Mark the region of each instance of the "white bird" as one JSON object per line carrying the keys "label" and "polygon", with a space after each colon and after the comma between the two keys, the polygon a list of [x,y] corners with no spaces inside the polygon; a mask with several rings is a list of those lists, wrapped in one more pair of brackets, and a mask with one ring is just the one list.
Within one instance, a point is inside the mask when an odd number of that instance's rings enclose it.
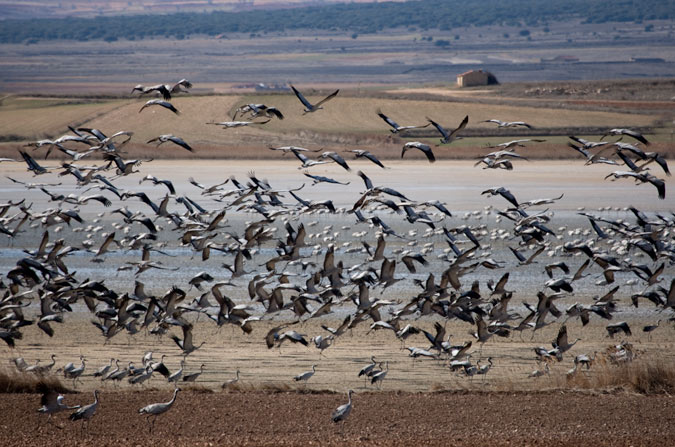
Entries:
{"label": "white bird", "polygon": [[326,102],[335,97],[339,93],[339,89],[335,91],[320,101],[315,104],[311,104],[293,85],[289,85],[297,97],[302,103],[305,107],[303,115],[307,113],[311,113],[324,108],[320,106]]}
{"label": "white bird", "polygon": [[348,390],[348,403],[341,405],[332,413],[331,418],[334,423],[337,423],[341,421],[345,421],[349,415],[352,409],[352,398],[353,390]]}
{"label": "white bird", "polygon": [[[177,394],[182,389],[178,388],[175,388],[172,399],[170,401],[162,403],[155,403],[148,405],[144,407],[139,410],[139,414],[146,414],[148,423],[150,423],[150,433],[152,432],[157,416],[161,415],[171,409],[176,399]],[[154,416],[151,423],[150,422],[150,416]]]}

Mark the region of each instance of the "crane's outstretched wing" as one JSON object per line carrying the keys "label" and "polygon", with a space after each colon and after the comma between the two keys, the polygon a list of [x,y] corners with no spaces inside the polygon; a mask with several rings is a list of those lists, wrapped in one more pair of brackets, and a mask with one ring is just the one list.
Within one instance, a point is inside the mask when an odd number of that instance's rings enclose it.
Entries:
{"label": "crane's outstretched wing", "polygon": [[293,85],[289,85],[297,97],[301,102],[307,109],[312,109],[313,107],[312,105]]}
{"label": "crane's outstretched wing", "polygon": [[339,89],[338,89],[317,103],[314,107],[317,108],[324,103],[335,97],[339,93]]}

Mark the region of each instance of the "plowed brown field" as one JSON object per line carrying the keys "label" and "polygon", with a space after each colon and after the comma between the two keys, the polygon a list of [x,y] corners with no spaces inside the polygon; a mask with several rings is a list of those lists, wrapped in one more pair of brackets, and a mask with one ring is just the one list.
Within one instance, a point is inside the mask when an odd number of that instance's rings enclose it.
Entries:
{"label": "plowed brown field", "polygon": [[[374,445],[482,446],[487,445],[587,445],[591,446],[646,445],[675,445],[675,399],[667,395],[645,396],[625,393],[609,394],[588,394],[553,392],[521,393],[361,393],[354,395],[353,411],[344,426],[337,426],[330,421],[331,411],[347,400],[345,395],[328,393],[310,394],[297,393],[228,392],[204,393],[189,390],[179,394],[175,405],[169,412],[159,417],[151,434],[144,416],[137,414],[138,409],[150,403],[169,400],[169,391],[135,392],[103,392],[99,409],[86,430],[82,431],[79,423],[70,422],[64,413],[56,415],[51,424],[45,424],[46,416],[36,414],[40,399],[38,395],[4,395],[0,405],[0,443],[5,446],[124,445],[245,445],[249,446]],[[87,404],[92,397],[87,393],[65,396],[69,404]]]}

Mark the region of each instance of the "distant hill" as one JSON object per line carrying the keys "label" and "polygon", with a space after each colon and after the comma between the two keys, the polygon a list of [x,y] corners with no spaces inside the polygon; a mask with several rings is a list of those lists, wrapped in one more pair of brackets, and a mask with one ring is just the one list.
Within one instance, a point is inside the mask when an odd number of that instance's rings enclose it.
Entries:
{"label": "distant hill", "polygon": [[218,36],[228,33],[275,33],[302,30],[342,31],[363,34],[379,32],[386,29],[447,30],[463,26],[514,25],[534,26],[561,20],[577,19],[590,23],[617,22],[639,22],[647,20],[672,20],[675,15],[675,0],[570,0],[554,2],[547,0],[421,0],[405,2],[358,3],[329,3],[313,6],[233,12],[216,11],[204,13],[193,12],[158,15],[106,16],[91,18],[36,19],[28,20],[3,20],[0,29],[0,43],[28,43],[44,40],[97,40],[114,41],[122,39],[167,38],[181,39],[196,35]]}
{"label": "distant hill", "polygon": [[233,12],[251,10],[274,9],[323,5],[333,3],[360,2],[360,3],[375,2],[379,0],[57,0],[0,0],[0,20],[11,19],[57,18],[72,17],[92,17],[122,15],[157,14],[166,14],[190,12],[203,12],[224,11]]}

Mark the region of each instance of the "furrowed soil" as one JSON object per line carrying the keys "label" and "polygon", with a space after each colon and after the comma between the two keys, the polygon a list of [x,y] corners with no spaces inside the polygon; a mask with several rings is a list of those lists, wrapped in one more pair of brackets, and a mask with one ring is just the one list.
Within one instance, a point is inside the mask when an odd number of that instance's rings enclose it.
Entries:
{"label": "furrowed soil", "polygon": [[[112,391],[102,394],[99,410],[88,427],[68,421],[64,414],[55,415],[51,424],[45,423],[46,417],[39,418],[35,410],[39,405],[39,395],[5,395],[0,403],[2,444],[9,446],[52,446],[58,438],[58,445],[147,445],[154,442],[163,445],[326,446],[341,445],[436,446],[447,445],[470,446],[497,445],[573,445],[606,446],[632,445],[655,446],[672,445],[675,441],[674,399],[668,395],[646,396],[624,393],[592,394],[566,393],[557,391],[486,393],[476,392],[446,393],[368,392],[354,394],[352,412],[344,425],[332,424],[330,413],[347,400],[344,394],[284,392],[223,392],[209,393],[190,391],[181,392],[173,408],[159,417],[151,434],[145,416],[137,414],[138,409],[150,403],[170,400],[170,391],[123,392]],[[89,393],[65,396],[69,404],[85,404],[92,401]]]}

